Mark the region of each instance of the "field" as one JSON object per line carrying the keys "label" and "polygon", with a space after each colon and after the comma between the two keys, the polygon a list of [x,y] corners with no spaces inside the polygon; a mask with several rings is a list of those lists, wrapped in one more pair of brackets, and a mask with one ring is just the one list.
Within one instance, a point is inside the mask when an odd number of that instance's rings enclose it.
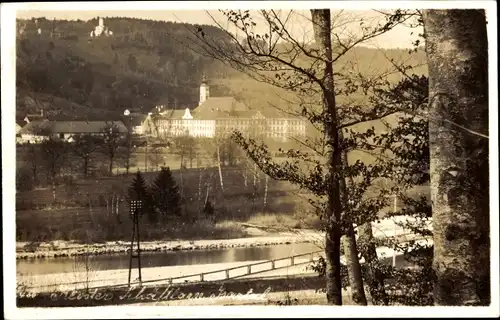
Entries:
{"label": "field", "polygon": [[[245,224],[277,229],[318,229],[321,224],[305,194],[289,183],[268,178],[254,165],[223,166],[220,173],[217,167],[210,167],[210,158],[201,157],[193,161],[194,168],[180,169],[180,159],[174,155],[167,153],[164,164],[171,167],[173,175],[184,200],[181,208],[182,216],[163,220],[157,223],[142,222],[143,240],[187,239],[226,239],[246,236],[244,229]],[[156,167],[149,166],[145,173],[144,153],[135,153],[133,166],[127,176],[123,167],[117,169],[113,176],[106,176],[97,172],[86,180],[81,177],[77,159],[71,159],[65,167],[64,174],[66,178],[60,180],[55,192],[56,201],[51,187],[47,186],[16,193],[16,219],[17,241],[77,240],[85,243],[120,240],[125,240],[130,237],[131,223],[128,213],[127,191],[138,168],[142,171],[147,183],[151,184],[158,172]],[[28,167],[29,154],[25,147],[18,147],[17,156],[18,171]],[[202,211],[207,198],[213,204],[215,213],[209,217]],[[106,166],[106,159],[98,158],[93,160]],[[415,191],[417,194],[428,191],[427,186]]]}
{"label": "field", "polygon": [[[304,205],[301,198],[296,197],[296,189],[287,183],[268,179],[261,173],[256,173],[236,167],[222,168],[222,187],[218,168],[198,168],[179,170],[173,170],[173,175],[185,199],[182,209],[182,217],[177,219],[169,219],[153,226],[143,222],[144,240],[154,240],[183,238],[187,239],[214,238],[231,238],[244,236],[238,222],[250,222],[256,224],[268,223],[275,226],[285,222],[285,227],[300,227],[299,213],[306,217],[305,211],[299,208]],[[56,190],[57,203],[53,203],[52,188],[46,188],[16,193],[16,221],[18,241],[39,241],[75,239],[88,242],[129,239],[131,227],[126,200],[127,188],[131,184],[134,174],[95,179],[77,180],[69,184],[59,186]],[[214,217],[207,217],[202,211],[207,195],[214,205],[215,213]],[[158,172],[147,172],[143,174],[148,183],[152,182]],[[315,219],[309,219],[312,225]]]}

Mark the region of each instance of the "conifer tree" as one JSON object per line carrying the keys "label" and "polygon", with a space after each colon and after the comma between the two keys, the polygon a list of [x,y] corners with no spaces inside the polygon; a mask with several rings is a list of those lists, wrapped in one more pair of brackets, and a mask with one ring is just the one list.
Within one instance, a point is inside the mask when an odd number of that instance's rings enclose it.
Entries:
{"label": "conifer tree", "polygon": [[140,171],[137,171],[136,176],[128,190],[129,200],[134,201],[138,200],[142,201],[142,208],[141,212],[136,213],[141,215],[147,212],[150,220],[154,220],[154,213],[151,209],[152,202],[151,195],[150,191],[143,176]]}
{"label": "conifer tree", "polygon": [[181,198],[178,187],[172,175],[172,173],[169,167],[162,167],[160,172],[153,183],[151,188],[154,205],[156,210],[161,214],[163,218],[175,216],[179,216],[181,212],[180,207],[181,202]]}

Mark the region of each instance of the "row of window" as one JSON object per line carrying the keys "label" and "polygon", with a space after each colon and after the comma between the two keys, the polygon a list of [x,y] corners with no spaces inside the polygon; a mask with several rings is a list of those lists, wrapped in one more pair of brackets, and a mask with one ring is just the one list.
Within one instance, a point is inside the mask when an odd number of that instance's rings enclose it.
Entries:
{"label": "row of window", "polygon": [[243,120],[223,119],[218,120],[164,120],[159,122],[170,122],[173,124],[193,124],[207,126],[213,126],[215,121],[216,121],[217,125],[225,125],[223,126],[232,125],[252,125],[259,124],[263,125],[265,124],[273,126],[303,126],[305,121],[299,120],[275,120],[277,119],[269,120],[259,120],[247,119]]}

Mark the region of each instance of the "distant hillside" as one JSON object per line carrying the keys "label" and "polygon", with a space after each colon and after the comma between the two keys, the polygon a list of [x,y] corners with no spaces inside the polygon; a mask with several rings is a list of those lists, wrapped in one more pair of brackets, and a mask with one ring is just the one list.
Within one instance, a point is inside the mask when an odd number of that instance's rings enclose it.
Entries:
{"label": "distant hillside", "polygon": [[16,93],[16,120],[22,120],[27,114],[39,114],[41,109],[43,109],[44,116],[51,120],[63,119],[86,120],[88,121],[93,120],[120,120],[120,114],[111,110],[94,108],[91,106],[84,106],[63,98],[57,97],[53,95],[41,93],[34,93],[20,88]]}
{"label": "distant hillside", "polygon": [[[407,49],[378,49],[363,47],[355,47],[349,51],[346,55],[339,59],[334,65],[334,72],[361,74],[369,79],[374,79],[382,75],[386,75],[383,79],[394,84],[403,79],[403,74],[396,71],[394,65],[389,61],[392,59],[396,65],[416,66],[416,67],[406,71],[409,74],[427,74],[426,55],[422,47],[416,52],[409,53]],[[225,89],[225,94],[235,96],[245,101],[248,105],[261,110],[265,110],[269,114],[273,114],[276,116],[287,114],[278,110],[285,109],[288,111],[295,111],[300,110],[300,105],[291,103],[297,101],[296,94],[253,79],[243,74],[235,74],[230,78],[212,80],[211,83]],[[368,98],[363,94],[354,94],[348,97],[342,96],[337,96],[337,102],[341,104],[354,100],[359,101]],[[321,98],[318,94],[317,99],[317,103],[321,103]]]}
{"label": "distant hillside", "polygon": [[[196,40],[191,32],[195,25],[127,18],[104,18],[104,25],[114,34],[92,38],[90,34],[98,24],[97,18],[89,21],[48,20],[40,18],[28,20],[18,20],[18,30],[24,30],[23,34],[18,34],[17,49],[17,114],[38,113],[38,103],[24,103],[28,98],[43,97],[47,100],[68,101],[74,115],[82,112],[86,115],[92,113],[105,117],[119,115],[126,109],[148,111],[156,104],[163,104],[178,108],[196,107],[199,95],[199,86],[204,72],[209,80],[211,96],[232,95],[246,102],[250,107],[262,110],[267,114],[276,114],[272,105],[287,109],[287,102],[281,99],[291,94],[264,83],[260,83],[186,47],[197,47],[191,43]],[[393,68],[388,59],[415,65],[425,63],[425,55],[423,51],[410,55],[404,50],[382,50],[357,47],[351,51],[335,65],[336,70],[350,70],[370,76],[382,73]],[[227,41],[227,36],[220,30],[212,26],[203,26],[204,31],[212,40]],[[55,113],[65,108],[63,103],[56,107],[48,102],[44,108],[53,108]],[[395,74],[388,80],[397,81],[402,76]],[[417,73],[426,73],[426,67],[420,67]]]}
{"label": "distant hillside", "polygon": [[[196,105],[198,98],[198,88],[204,71],[208,77],[223,77],[224,70],[219,63],[197,54],[179,42],[188,43],[193,36],[190,30],[191,25],[125,18],[108,18],[103,21],[114,35],[91,38],[90,33],[98,23],[97,19],[86,21],[51,21],[44,19],[18,20],[18,31],[21,27],[25,32],[18,34],[17,49],[17,85],[18,91],[41,93],[65,99],[90,108],[108,110],[121,113],[124,109],[131,108],[149,110],[153,104],[171,104],[179,107]],[[222,37],[220,30],[206,25],[204,29],[211,33],[213,37]]]}

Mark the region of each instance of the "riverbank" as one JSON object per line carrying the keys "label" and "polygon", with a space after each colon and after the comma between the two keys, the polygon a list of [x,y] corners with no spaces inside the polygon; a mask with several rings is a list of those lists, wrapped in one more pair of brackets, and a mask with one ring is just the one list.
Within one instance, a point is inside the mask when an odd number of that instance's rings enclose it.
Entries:
{"label": "riverbank", "polygon": [[[313,273],[311,266],[323,254],[320,249],[290,258],[284,256],[269,260],[259,260],[190,265],[151,267],[142,268],[142,284],[149,285],[185,285],[191,283],[199,283],[228,281],[261,278],[285,278],[290,276],[305,275]],[[30,292],[38,293],[43,292],[78,290],[88,288],[109,288],[115,286],[123,286],[127,284],[128,274],[129,269],[96,269],[91,261],[86,265],[81,265],[72,272],[46,274],[35,272],[17,272],[16,280],[18,285]],[[377,253],[383,263],[392,264],[393,248],[378,247]],[[403,267],[409,267],[408,263],[405,262],[401,253],[396,252],[396,266]],[[131,275],[133,283],[138,284],[138,274],[136,268]],[[345,264],[344,256],[341,256],[341,263]],[[363,258],[359,262],[364,263]]]}
{"label": "riverbank", "polygon": [[[186,240],[168,241],[149,241],[141,242],[141,251],[146,252],[152,252],[194,250],[209,250],[229,248],[248,247],[267,246],[285,244],[308,243],[322,243],[323,239],[322,233],[312,230],[301,230],[286,232],[272,233],[263,231],[256,228],[248,227],[247,232],[250,236],[245,238],[213,240],[202,240],[190,241]],[[16,259],[29,259],[52,258],[67,257],[87,255],[119,254],[129,252],[130,248],[130,243],[125,241],[116,241],[103,243],[87,244],[80,244],[73,241],[53,241],[40,243],[16,242]]]}
{"label": "riverbank", "polygon": [[[322,249],[324,241],[324,232],[307,229],[290,229],[286,231],[262,227],[249,224],[240,224],[244,231],[245,237],[229,239],[185,240],[141,241],[141,252],[154,252],[200,250],[213,250],[217,249],[251,247],[301,243],[316,243]],[[101,243],[82,244],[75,241],[51,241],[49,242],[16,242],[16,259],[56,258],[89,255],[98,255],[127,253],[130,249],[130,241],[112,241]],[[379,239],[395,237],[397,242],[403,242],[417,239],[414,235],[394,223],[414,220],[410,217],[401,216],[372,223],[374,237]],[[429,231],[433,226],[429,225]]]}
{"label": "riverbank", "polygon": [[[230,248],[252,247],[302,243],[316,243],[322,249],[324,241],[324,232],[307,229],[290,229],[286,231],[274,229],[248,224],[240,224],[244,231],[245,237],[229,239],[185,240],[141,241],[141,251],[146,252],[180,251],[197,250],[210,250]],[[50,241],[48,242],[16,242],[16,259],[56,258],[89,255],[119,254],[129,252],[131,242],[125,241],[112,241],[101,243],[82,244],[75,241]],[[401,216],[372,223],[374,237],[379,239],[395,237],[397,242],[403,242],[417,239],[415,235],[395,224],[396,223],[414,220],[410,217]],[[433,229],[429,223],[429,230]]]}

